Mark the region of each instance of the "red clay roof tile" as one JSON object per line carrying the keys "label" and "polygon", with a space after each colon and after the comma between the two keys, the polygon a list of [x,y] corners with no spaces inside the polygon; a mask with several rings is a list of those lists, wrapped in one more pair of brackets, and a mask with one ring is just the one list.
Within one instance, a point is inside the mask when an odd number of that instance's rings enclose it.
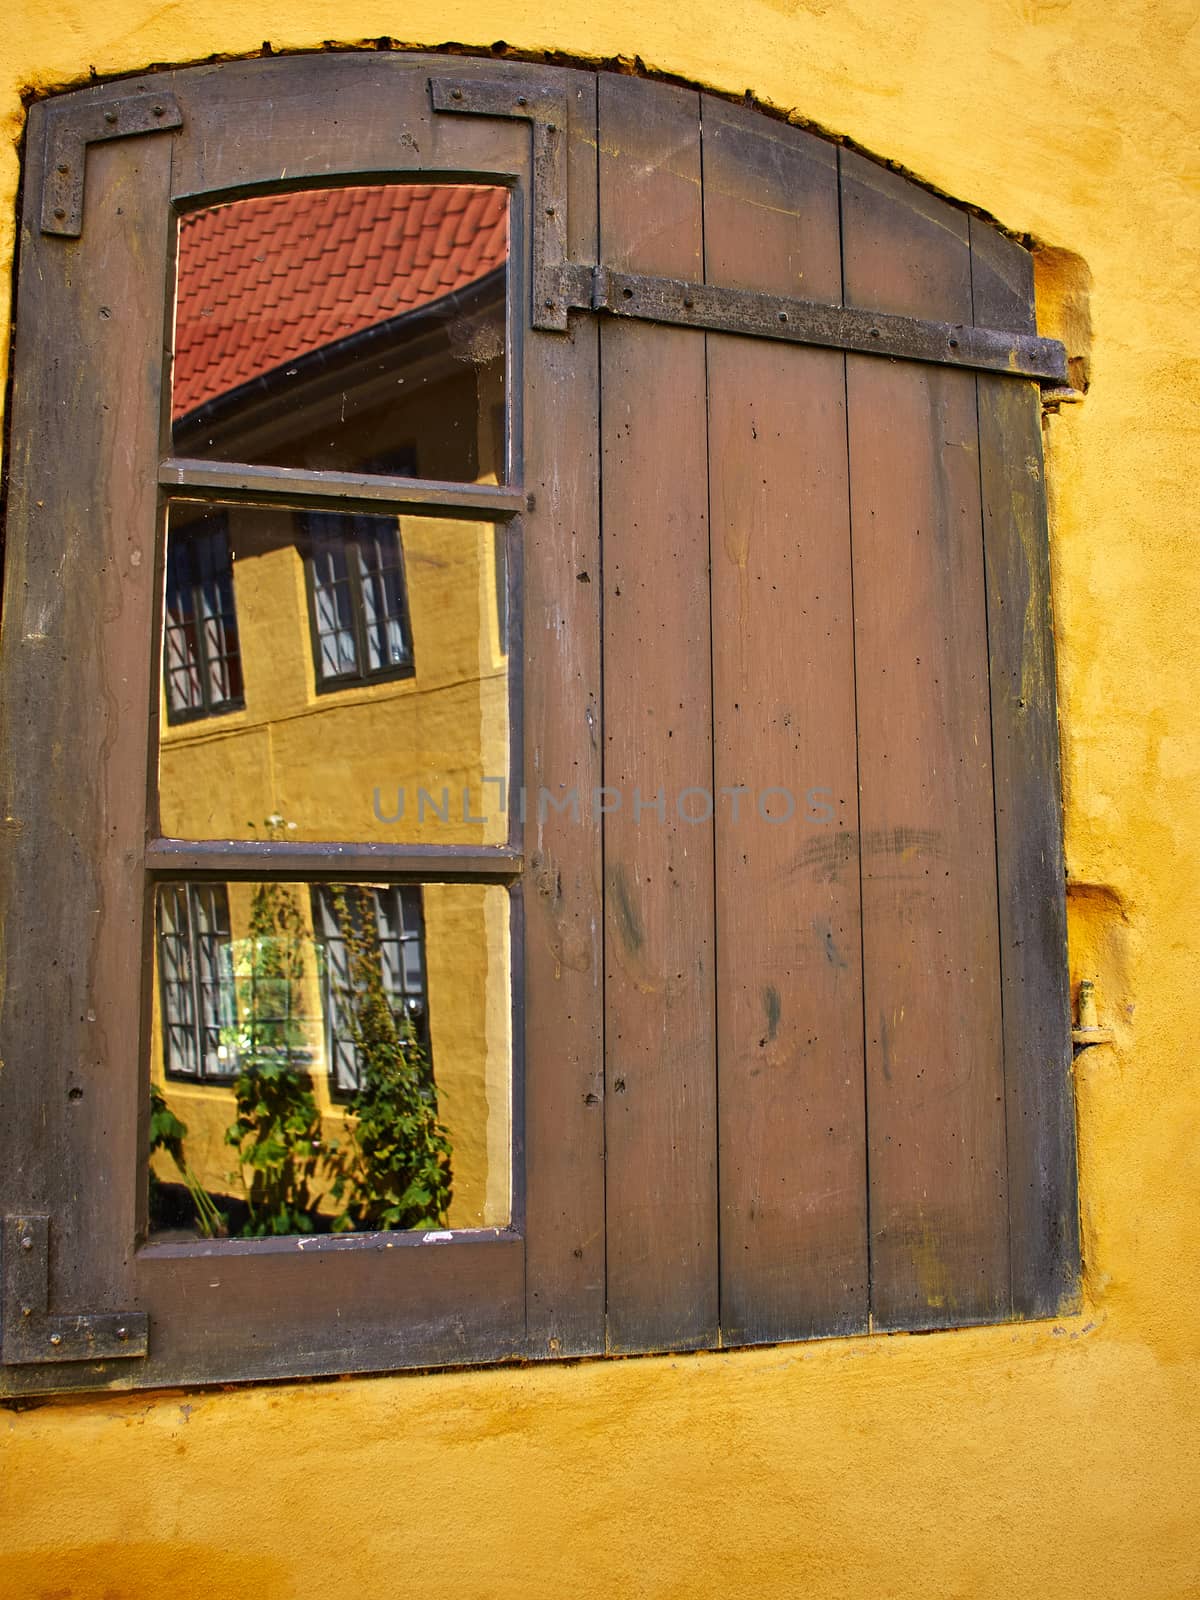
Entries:
{"label": "red clay roof tile", "polygon": [[184,215],[180,225],[178,302],[175,335],[173,411],[177,418],[292,359],[460,290],[500,266],[507,256],[507,195],[503,189],[471,185],[396,185],[300,191],[245,199]]}

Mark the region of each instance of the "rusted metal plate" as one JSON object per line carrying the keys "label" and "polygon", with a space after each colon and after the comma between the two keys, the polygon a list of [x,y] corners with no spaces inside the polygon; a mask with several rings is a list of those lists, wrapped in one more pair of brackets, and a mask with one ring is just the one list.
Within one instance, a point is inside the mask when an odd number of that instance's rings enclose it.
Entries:
{"label": "rusted metal plate", "polygon": [[568,94],[560,82],[548,85],[542,80],[507,77],[499,80],[434,76],[429,81],[434,111],[526,120],[532,127],[533,167],[531,194],[531,315],[533,328],[565,332],[568,325],[568,307],[587,306],[590,286],[590,268],[568,260]]}
{"label": "rusted metal plate", "polygon": [[1059,385],[1066,379],[1065,348],[1057,341],[944,321],[932,321],[797,299],[791,296],[762,294],[671,278],[641,276],[602,266],[595,271],[592,307],[618,317],[742,334],[758,338],[851,351],[895,359],[998,372]]}
{"label": "rusted metal plate", "polygon": [[32,1365],[144,1357],[148,1348],[148,1317],[143,1313],[50,1314],[49,1307],[49,1216],[9,1216],[4,1218],[0,1241],[0,1271],[3,1275],[3,1293],[0,1305],[0,1361],[7,1365]]}
{"label": "rusted metal plate", "polygon": [[167,131],[182,126],[182,114],[172,93],[156,90],[150,93],[106,94],[84,101],[74,98],[49,105],[46,112],[45,157],[41,219],[42,233],[75,238],[82,233],[87,147],[91,144],[124,137]]}

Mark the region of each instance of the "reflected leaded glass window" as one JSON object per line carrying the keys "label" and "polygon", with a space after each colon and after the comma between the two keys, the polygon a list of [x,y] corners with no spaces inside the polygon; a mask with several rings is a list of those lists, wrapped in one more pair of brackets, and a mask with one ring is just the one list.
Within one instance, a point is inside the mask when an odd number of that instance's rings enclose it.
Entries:
{"label": "reflected leaded glass window", "polygon": [[429,1053],[430,1041],[420,886],[313,885],[312,908],[315,936],[325,952],[322,973],[327,1052],[332,1090],[337,1096],[350,1096],[361,1087],[365,1052],[353,1006],[365,986],[355,967],[367,963],[371,980],[378,979],[382,994],[404,1041]]}
{"label": "reflected leaded glass window", "polygon": [[414,665],[399,528],[395,517],[325,515],[317,513],[302,517],[302,541],[308,553],[307,565],[314,645],[314,665],[318,686],[324,688],[409,673]]}
{"label": "reflected leaded glass window", "polygon": [[242,671],[227,521],[221,513],[209,513],[201,522],[180,527],[168,544],[164,623],[164,681],[169,722],[176,723],[238,708],[243,704]]}

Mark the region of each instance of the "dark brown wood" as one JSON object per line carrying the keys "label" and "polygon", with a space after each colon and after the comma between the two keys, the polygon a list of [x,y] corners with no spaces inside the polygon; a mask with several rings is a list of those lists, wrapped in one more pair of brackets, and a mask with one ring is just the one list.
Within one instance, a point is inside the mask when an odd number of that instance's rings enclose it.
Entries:
{"label": "dark brown wood", "polygon": [[[520,523],[525,550],[525,782],[531,795],[545,788],[560,802],[575,789],[580,811],[527,805],[528,888],[525,963],[526,1009],[527,1338],[535,1355],[596,1353],[604,1344],[604,1181],[602,900],[600,824],[590,800],[601,779],[600,595],[598,423],[599,393],[598,338],[595,320],[575,318],[568,334],[530,334],[525,393],[528,476],[534,507]],[[595,80],[591,75],[567,74],[561,97],[568,107],[569,250],[574,257],[594,258],[596,222]]]}
{"label": "dark brown wood", "polygon": [[[716,1073],[714,1052],[713,829],[681,820],[676,804],[688,788],[711,789],[712,771],[704,338],[684,330],[614,323],[601,328],[604,646],[604,781],[615,809],[604,818],[608,1343],[613,1351],[698,1347],[716,1343],[718,1333]],[[686,90],[604,75],[599,81],[600,255],[617,267],[695,277],[702,272],[699,96]],[[660,795],[664,813],[645,808]]]}
{"label": "dark brown wood", "polygon": [[145,1313],[127,1312],[49,1314],[48,1304],[50,1218],[46,1216],[6,1216],[0,1219],[0,1363],[20,1365],[142,1358],[147,1354],[148,1319]]}
{"label": "dark brown wood", "polygon": [[1035,387],[981,377],[978,396],[991,670],[1007,1121],[1008,1174],[1013,1312],[1021,1316],[1052,1316],[1078,1302],[1080,1262],[1065,903],[1053,632],[1050,614],[1046,511],[1042,470],[1040,397]]}
{"label": "dark brown wood", "polygon": [[147,1359],[1,1369],[6,1390],[15,1395],[84,1388],[120,1388],[263,1380],[493,1361],[522,1354],[524,1243],[514,1232],[479,1232],[446,1235],[355,1235],[219,1242],[195,1247],[150,1246],[137,1255],[135,1284],[138,1301],[149,1315],[151,1334]]}
{"label": "dark brown wood", "polygon": [[[1003,1317],[1009,1310],[1007,1195],[986,609],[982,551],[974,377],[966,373],[847,357],[862,844],[864,965],[873,1320],[879,1327],[931,1327]],[[840,153],[846,303],[909,315],[968,321],[972,313],[966,217],[906,181],[850,152]]]}
{"label": "dark brown wood", "polygon": [[844,308],[784,294],[759,293],[731,287],[722,279],[715,285],[615,271],[605,265],[595,272],[591,306],[618,317],[739,334],[786,343],[815,346],[1035,378],[1056,385],[1067,381],[1065,348],[1059,342],[987,328]]}
{"label": "dark brown wood", "polygon": [[[312,1271],[298,1246],[285,1267],[214,1268],[202,1251],[162,1261],[134,1253],[139,1175],[143,1170],[145,1069],[139,1047],[147,784],[147,711],[157,700],[152,644],[156,586],[157,466],[167,407],[159,398],[171,220],[169,199],[231,193],[258,182],[396,169],[398,162],[442,174],[510,173],[528,186],[528,134],[517,126],[443,117],[433,129],[425,62],[374,56],[298,64],[264,61],[175,74],[155,84],[176,94],[185,118],[175,149],[168,140],[113,141],[89,152],[87,227],[79,244],[26,233],[14,412],[9,584],[0,684],[4,710],[5,866],[0,886],[8,967],[3,1033],[1,1202],[7,1214],[53,1217],[49,1312],[148,1311],[151,1321],[149,1362],[123,1362],[119,1383],[167,1382],[499,1358],[525,1348],[524,1239],[416,1251],[394,1245],[320,1256]],[[90,1362],[82,1370],[6,1368],[4,1384],[14,1391],[115,1381]],[[502,882],[520,868],[520,855],[499,852],[423,870],[421,876],[467,876],[479,865]],[[362,120],[324,116],[322,140],[309,140],[314,104],[371,104]],[[369,852],[342,857],[334,875],[377,873],[380,861]],[[148,863],[159,873],[186,869],[188,855],[167,845]],[[240,858],[220,865],[253,877],[269,852]],[[514,1083],[515,1146],[520,1150],[522,1082]],[[513,1216],[520,1226],[524,1186],[517,1172]],[[47,360],[47,328],[64,342]],[[35,155],[29,204],[40,193]],[[32,150],[41,147],[35,110]]]}
{"label": "dark brown wood", "polygon": [[[52,1218],[48,1313],[139,1310],[129,1276],[134,1237],[140,1099],[137,987],[144,904],[140,872],[147,762],[146,717],[152,674],[150,626],[155,578],[156,460],[171,139],[118,139],[92,146],[88,159],[87,225],[80,240],[45,236],[37,226],[45,107],[31,109],[12,415],[6,594],[0,662],[0,768],[4,817],[0,896],[5,968],[0,1036],[0,1212]],[[104,92],[87,90],[77,98],[82,110],[103,102]],[[54,1383],[55,1368],[44,1368],[39,1382]]]}
{"label": "dark brown wood", "polygon": [[372,511],[389,510],[458,516],[473,512],[498,519],[516,514],[525,507],[526,493],[519,487],[392,479],[375,474],[317,472],[300,469],[188,459],[168,458],[159,466],[158,481],[166,488],[189,491],[182,498],[248,503],[268,503],[337,510],[369,503]]}
{"label": "dark brown wood", "polygon": [[149,93],[125,92],[118,86],[86,101],[72,99],[49,103],[45,116],[45,156],[41,224],[43,233],[78,238],[83,225],[87,148],[89,144],[177,129],[183,119],[174,97],[156,84]]}
{"label": "dark brown wood", "polygon": [[[978,379],[981,483],[987,590],[996,815],[1007,1122],[1012,1308],[1015,1316],[1051,1316],[1078,1302],[1080,1264],[1060,782],[1046,503],[1041,443],[1040,395],[1033,385]],[[971,219],[973,297],[976,318],[1020,328],[1034,327],[1032,259],[1019,245]]]}
{"label": "dark brown wood", "polygon": [[[717,805],[716,874],[722,1340],[735,1345],[866,1329],[868,1308],[865,1131],[852,610],[843,357],[831,351],[796,349],[744,338],[708,337],[709,475],[712,529],[713,703]],[[841,293],[836,154],[830,146],[743,108],[704,99],[705,271],[710,280],[780,295],[795,290],[834,301]]]}
{"label": "dark brown wood", "polygon": [[[524,232],[537,155],[520,121],[435,113],[428,85],[445,58],[356,53],[223,64],[131,82],[129,94],[175,97],[184,126],[172,139],[101,140],[89,151],[86,229],[78,242],[40,232],[47,107],[32,108],[17,324],[6,607],[0,639],[0,921],[6,929],[0,1039],[0,1215],[51,1219],[44,1315],[83,1339],[126,1311],[151,1319],[147,1358],[4,1366],[4,1392],[277,1377],[600,1351],[620,1351],[685,1348],[861,1329],[866,1248],[876,1326],[925,1327],[1060,1310],[1076,1292],[1078,1270],[1052,645],[1036,387],[1021,378],[899,362],[702,329],[714,305],[832,305],[843,288],[850,321],[941,323],[977,352],[981,326],[1019,352],[1035,338],[1028,256],[1014,243],[874,164],[691,90],[547,68],[544,103],[567,108],[563,294],[587,298],[586,264],[598,259],[610,290],[655,280],[661,309],[689,326],[584,317],[513,345],[511,488],[425,483],[168,459],[169,407],[160,379],[171,256],[171,209],[267,187],[407,173],[515,184],[513,222]],[[136,1246],[146,1130],[143,973],[153,881],[171,874],[250,878],[469,879],[511,886],[514,969],[514,1200],[511,1226],[431,1239],[400,1235]],[[508,523],[515,782],[578,804],[532,808],[506,849],[322,847],[146,840],[162,502],[171,496],[481,515]],[[527,63],[471,62],[471,75],[506,105],[532,80]],[[757,803],[766,789],[792,792],[795,821],[766,823]],[[94,124],[108,100],[99,88],[55,103]],[[524,245],[510,268],[521,331],[528,280]]]}
{"label": "dark brown wood", "polygon": [[971,260],[972,315],[977,325],[1009,330],[1026,337],[1036,335],[1033,262],[1030,253],[995,227],[968,215],[968,224]]}

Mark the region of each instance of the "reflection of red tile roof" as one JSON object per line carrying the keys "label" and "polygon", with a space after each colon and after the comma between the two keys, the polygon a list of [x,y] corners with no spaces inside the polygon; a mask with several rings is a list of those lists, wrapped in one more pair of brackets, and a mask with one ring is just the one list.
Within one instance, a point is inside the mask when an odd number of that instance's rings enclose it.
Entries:
{"label": "reflection of red tile roof", "polygon": [[507,252],[507,193],[502,189],[468,185],[395,185],[314,190],[250,198],[188,214],[181,219],[173,403],[178,418],[215,397],[310,351],[426,305],[476,281],[503,263]]}

